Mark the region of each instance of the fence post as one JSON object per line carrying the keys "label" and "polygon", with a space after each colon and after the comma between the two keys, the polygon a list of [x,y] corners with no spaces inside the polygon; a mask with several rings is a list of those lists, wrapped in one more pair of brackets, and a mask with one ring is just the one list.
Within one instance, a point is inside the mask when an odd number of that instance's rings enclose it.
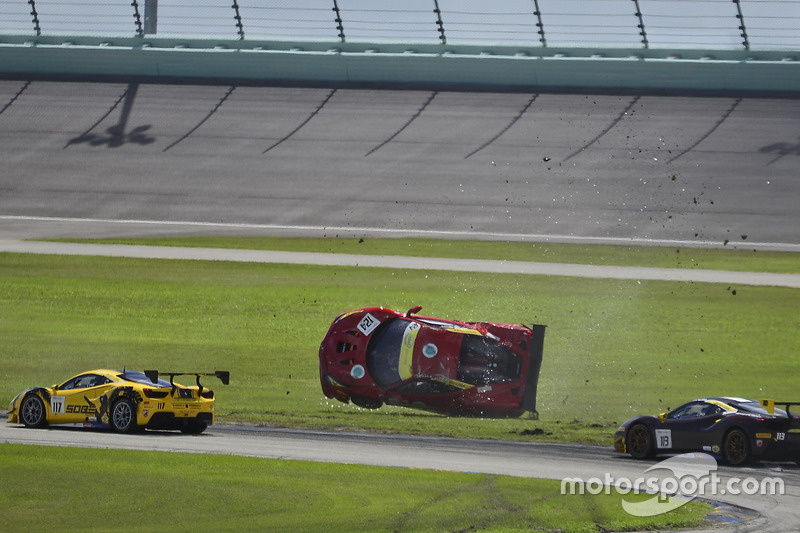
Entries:
{"label": "fence post", "polygon": [[333,6],[332,10],[334,11],[336,16],[334,20],[337,23],[336,28],[338,32],[338,36],[343,44],[345,41],[345,34],[343,26],[343,22],[341,18],[341,15],[337,0],[333,0]]}
{"label": "fence post", "polygon": [[243,27],[242,19],[240,13],[238,2],[238,0],[233,0],[232,6],[231,6],[234,10],[234,18],[236,22],[235,26],[236,26],[240,41],[245,39],[245,33]]}
{"label": "fence post", "polygon": [[136,37],[143,37],[144,35],[141,17],[139,9],[138,0],[132,0],[131,5],[134,9],[134,21],[136,28]]}
{"label": "fence post", "polygon": [[638,24],[639,32],[641,39],[642,44],[645,49],[649,48],[649,41],[648,41],[642,14],[638,0],[634,0],[636,10],[635,15],[638,19]]}
{"label": "fence post", "polygon": [[32,20],[34,27],[37,36],[41,36],[41,29],[38,16],[38,13],[35,6],[35,0],[28,0],[28,2],[31,7],[31,13],[30,13],[33,18]]}
{"label": "fence post", "polygon": [[538,27],[539,40],[543,47],[547,47],[544,28],[542,20],[542,16],[538,0],[534,0],[534,4],[535,8],[534,14],[537,18],[536,26]]}
{"label": "fence post", "polygon": [[437,21],[438,31],[440,35],[440,40],[443,45],[447,43],[441,15],[441,9],[440,11],[438,0],[434,0],[435,7],[434,12],[437,16]]}
{"label": "fence post", "polygon": [[748,36],[744,20],[740,2],[739,0],[732,0],[736,5],[737,9],[737,13],[736,17],[739,21],[738,29],[740,30],[740,34],[743,39],[742,44],[746,50],[750,50],[750,45]]}

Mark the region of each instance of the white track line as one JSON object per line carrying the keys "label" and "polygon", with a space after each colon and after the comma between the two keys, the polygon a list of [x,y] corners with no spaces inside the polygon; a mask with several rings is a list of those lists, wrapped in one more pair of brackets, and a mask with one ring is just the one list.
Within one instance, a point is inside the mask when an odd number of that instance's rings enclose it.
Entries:
{"label": "white track line", "polygon": [[294,231],[320,234],[341,233],[360,235],[375,235],[486,240],[499,240],[566,243],[601,244],[639,246],[674,246],[692,248],[741,248],[796,252],[800,252],[800,244],[782,243],[748,242],[724,243],[717,241],[637,238],[609,237],[597,237],[566,235],[526,234],[471,231],[456,231],[357,227],[233,223],[120,219],[107,219],[0,215],[0,220],[17,221],[34,221],[64,223],[92,223],[113,225],[175,226],[173,227],[260,230],[267,232]]}

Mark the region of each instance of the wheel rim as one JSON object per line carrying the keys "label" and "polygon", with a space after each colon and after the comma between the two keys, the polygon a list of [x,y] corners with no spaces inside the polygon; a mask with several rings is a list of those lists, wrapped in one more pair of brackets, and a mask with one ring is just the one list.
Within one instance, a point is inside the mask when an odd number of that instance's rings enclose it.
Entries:
{"label": "wheel rim", "polygon": [[26,424],[35,425],[39,422],[43,414],[42,403],[35,398],[27,398],[23,406],[22,413],[23,420]]}
{"label": "wheel rim", "polygon": [[113,421],[115,428],[122,430],[127,429],[131,422],[132,418],[132,411],[129,404],[127,402],[123,401],[115,405],[113,416]]}
{"label": "wheel rim", "polygon": [[639,426],[635,426],[630,432],[628,438],[628,446],[631,454],[636,457],[641,457],[646,455],[649,442],[649,437],[646,428]]}
{"label": "wheel rim", "polygon": [[742,433],[738,431],[733,431],[728,437],[726,441],[726,457],[729,463],[734,464],[739,464],[745,461],[747,455],[746,442]]}

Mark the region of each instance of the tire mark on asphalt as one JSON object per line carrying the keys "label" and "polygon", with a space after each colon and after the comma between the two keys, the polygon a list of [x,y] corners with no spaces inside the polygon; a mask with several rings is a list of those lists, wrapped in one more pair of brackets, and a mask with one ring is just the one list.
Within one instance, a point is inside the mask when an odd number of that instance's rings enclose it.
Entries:
{"label": "tire mark on asphalt", "polygon": [[369,156],[386,145],[391,142],[400,134],[410,126],[425,110],[431,103],[437,95],[439,91],[434,91],[418,110],[404,125],[388,138],[365,154],[365,158]]}
{"label": "tire mark on asphalt", "polygon": [[622,120],[641,98],[640,96],[636,96],[625,109],[621,111],[618,117],[613,121],[594,138],[583,146],[565,158],[562,162],[565,162],[578,155],[597,142],[602,137],[610,131]]}
{"label": "tire mark on asphalt", "polygon": [[174,142],[163,149],[164,153],[181,142],[190,136],[196,131],[216,113],[235,90],[237,86],[231,86],[226,93],[221,99],[198,124]]}
{"label": "tire mark on asphalt", "polygon": [[290,138],[300,130],[314,118],[324,107],[331,99],[337,91],[336,89],[332,89],[320,104],[310,114],[306,119],[299,124],[296,128],[262,152],[263,155],[272,150]]}
{"label": "tire mark on asphalt", "polygon": [[700,137],[696,142],[672,158],[667,161],[667,163],[671,163],[693,150],[701,143],[712,135],[732,114],[742,101],[742,97],[736,99],[731,106],[713,126],[710,130]]}
{"label": "tire mark on asphalt", "polygon": [[528,110],[537,98],[539,94],[533,94],[517,115],[499,132],[485,143],[465,156],[464,159],[467,159],[492,144],[503,135],[517,123]]}

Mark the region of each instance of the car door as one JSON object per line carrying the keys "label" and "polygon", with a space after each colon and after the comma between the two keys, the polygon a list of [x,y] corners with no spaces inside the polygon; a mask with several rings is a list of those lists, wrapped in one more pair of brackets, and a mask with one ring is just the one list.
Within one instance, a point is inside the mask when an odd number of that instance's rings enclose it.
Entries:
{"label": "car door", "polygon": [[89,420],[96,420],[100,408],[98,398],[110,388],[110,380],[102,375],[89,373],[77,376],[60,386],[57,393],[63,411],[54,422],[69,423],[83,422]]}
{"label": "car door", "polygon": [[[704,433],[718,420],[720,412],[724,409],[707,401],[695,401],[687,404],[668,414],[665,421],[669,434],[663,432],[660,437],[664,439],[668,436],[671,440],[671,448],[677,450],[702,451]],[[657,447],[666,445],[664,441],[659,442],[659,435],[657,431],[656,440]]]}

